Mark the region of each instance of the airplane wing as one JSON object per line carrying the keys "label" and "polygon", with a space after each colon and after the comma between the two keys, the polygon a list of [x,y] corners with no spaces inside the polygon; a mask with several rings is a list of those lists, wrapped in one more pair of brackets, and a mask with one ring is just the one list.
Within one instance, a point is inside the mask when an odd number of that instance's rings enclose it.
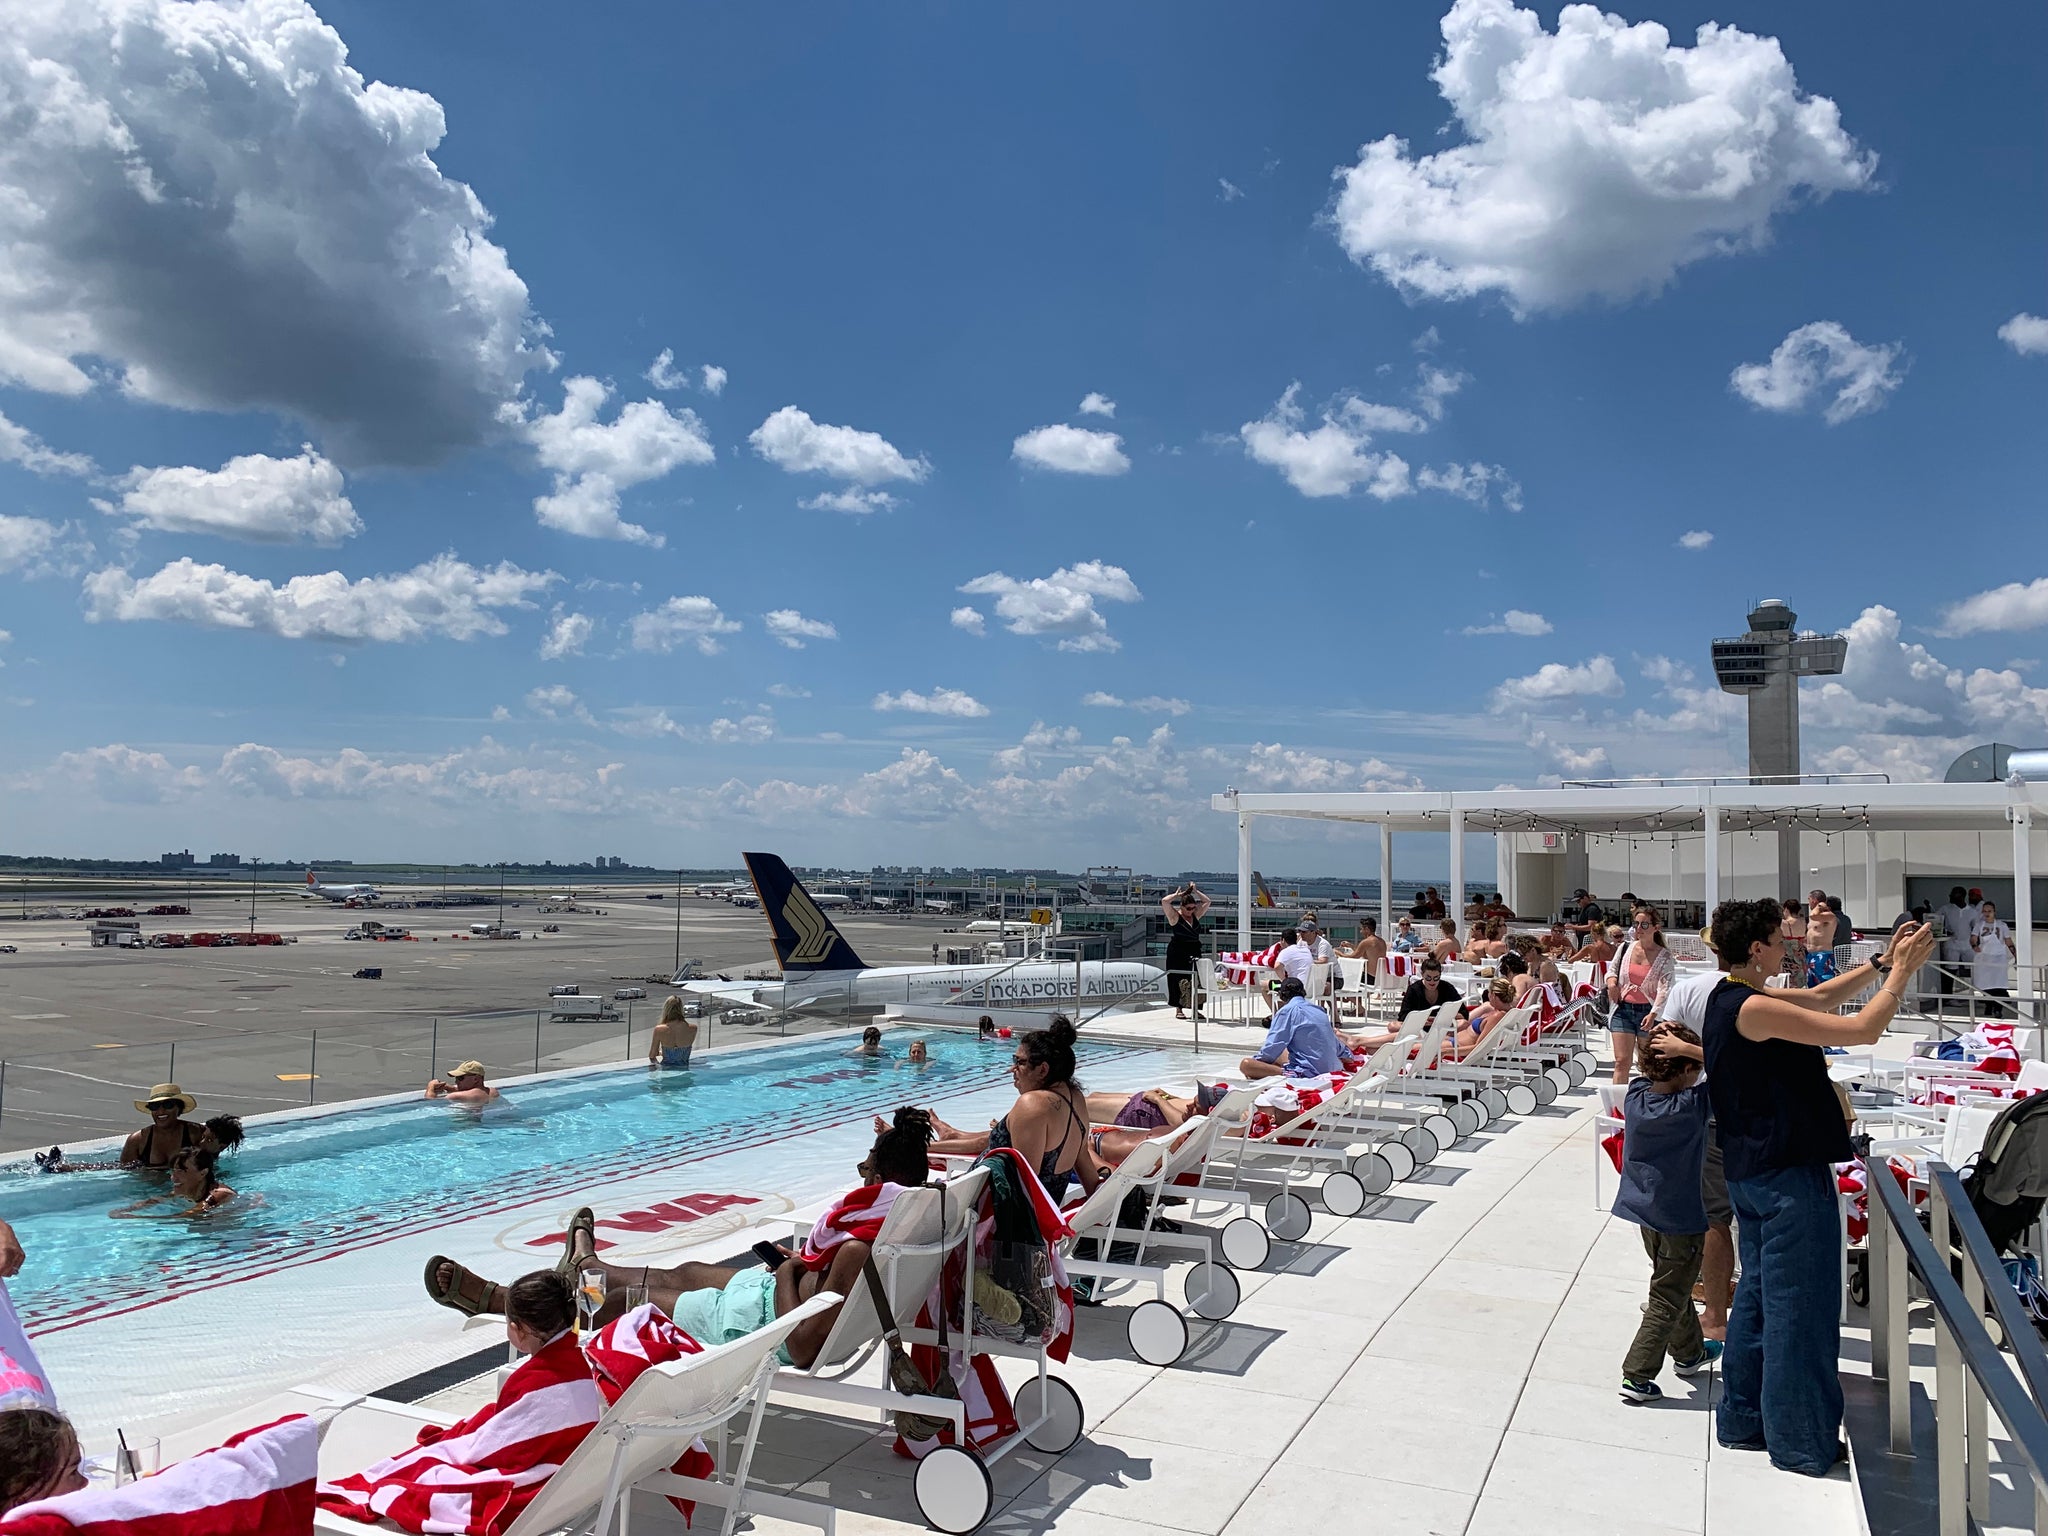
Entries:
{"label": "airplane wing", "polygon": [[714,979],[695,979],[674,983],[676,990],[685,995],[705,1000],[715,1001],[727,1008],[748,1008],[768,1012],[772,1010],[758,1000],[758,992],[765,983],[758,981],[725,981]]}

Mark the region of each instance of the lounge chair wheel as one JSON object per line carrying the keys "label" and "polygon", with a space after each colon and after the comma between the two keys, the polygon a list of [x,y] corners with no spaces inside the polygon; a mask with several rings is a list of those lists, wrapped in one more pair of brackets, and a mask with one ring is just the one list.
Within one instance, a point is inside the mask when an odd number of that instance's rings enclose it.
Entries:
{"label": "lounge chair wheel", "polygon": [[1588,1067],[1580,1056],[1574,1055],[1564,1062],[1563,1069],[1571,1079],[1572,1085],[1575,1089],[1584,1085],[1590,1074]]}
{"label": "lounge chair wheel", "polygon": [[950,1533],[967,1533],[979,1529],[993,1508],[993,1480],[979,1455],[961,1447],[946,1445],[932,1450],[918,1462],[914,1476],[914,1495],[921,1514],[934,1529]]}
{"label": "lounge chair wheel", "polygon": [[1394,1181],[1392,1165],[1381,1150],[1367,1150],[1350,1157],[1347,1166],[1349,1173],[1357,1179],[1369,1195],[1383,1193]]}
{"label": "lounge chair wheel", "polygon": [[1574,1058],[1584,1069],[1589,1076],[1598,1064],[1598,1057],[1592,1050],[1583,1048],[1576,1053]]}
{"label": "lounge chair wheel", "polygon": [[1367,1197],[1363,1180],[1349,1171],[1335,1171],[1326,1176],[1321,1188],[1321,1197],[1326,1209],[1332,1214],[1341,1217],[1351,1217],[1362,1209]]}
{"label": "lounge chair wheel", "polygon": [[1535,1097],[1538,1106],[1546,1106],[1554,1102],[1558,1095],[1558,1089],[1556,1084],[1546,1073],[1538,1075],[1531,1079],[1528,1085]]}
{"label": "lounge chair wheel", "polygon": [[1084,1428],[1084,1412],[1078,1393],[1060,1377],[1044,1377],[1044,1397],[1040,1397],[1040,1379],[1034,1376],[1027,1379],[1013,1396],[1013,1408],[1019,1424],[1029,1424],[1043,1415],[1046,1421],[1026,1434],[1026,1441],[1036,1450],[1053,1455],[1063,1454],[1079,1440]]}
{"label": "lounge chair wheel", "polygon": [[1479,1096],[1481,1104],[1489,1116],[1488,1124],[1499,1119],[1507,1113],[1507,1099],[1505,1093],[1498,1088],[1488,1087]]}
{"label": "lounge chair wheel", "polygon": [[1555,1086],[1557,1093],[1561,1095],[1571,1091],[1579,1085],[1568,1071],[1561,1067],[1551,1067],[1542,1075]]}
{"label": "lounge chair wheel", "polygon": [[1381,1143],[1375,1152],[1387,1162],[1393,1178],[1397,1182],[1404,1181],[1413,1175],[1417,1166],[1417,1161],[1411,1149],[1398,1139]]}
{"label": "lounge chair wheel", "polygon": [[1273,1237],[1285,1242],[1297,1241],[1308,1233],[1311,1222],[1310,1208],[1303,1198],[1287,1190],[1268,1199],[1265,1208],[1266,1227]]}
{"label": "lounge chair wheel", "polygon": [[1529,1085],[1518,1082],[1506,1091],[1505,1099],[1508,1112],[1520,1116],[1525,1116],[1533,1113],[1538,1103],[1537,1095]]}
{"label": "lounge chair wheel", "polygon": [[1481,1112],[1470,1100],[1457,1102],[1447,1112],[1461,1138],[1476,1133],[1481,1124]]}
{"label": "lounge chair wheel", "polygon": [[1205,1260],[1190,1267],[1185,1280],[1185,1293],[1188,1305],[1197,1315],[1209,1321],[1222,1321],[1234,1311],[1241,1297],[1241,1285],[1228,1265]]}
{"label": "lounge chair wheel", "polygon": [[1240,1216],[1226,1223],[1220,1231],[1219,1244],[1224,1258],[1234,1269],[1261,1270],[1271,1254],[1271,1241],[1264,1227],[1253,1217]]}
{"label": "lounge chair wheel", "polygon": [[1441,1148],[1437,1140],[1422,1124],[1406,1128],[1400,1133],[1399,1140],[1413,1155],[1418,1165],[1427,1164],[1434,1161]]}
{"label": "lounge chair wheel", "polygon": [[1456,1123],[1446,1112],[1429,1115],[1421,1124],[1437,1141],[1439,1154],[1453,1146],[1459,1138],[1460,1133]]}
{"label": "lounge chair wheel", "polygon": [[1127,1337],[1133,1351],[1141,1360],[1158,1367],[1170,1366],[1180,1359],[1187,1347],[1188,1333],[1186,1322],[1179,1311],[1168,1303],[1155,1298],[1146,1300],[1133,1309],[1127,1322]]}

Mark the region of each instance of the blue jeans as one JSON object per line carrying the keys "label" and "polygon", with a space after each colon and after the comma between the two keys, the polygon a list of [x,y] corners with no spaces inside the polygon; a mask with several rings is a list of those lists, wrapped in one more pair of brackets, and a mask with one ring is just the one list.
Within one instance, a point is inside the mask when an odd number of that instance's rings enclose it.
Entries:
{"label": "blue jeans", "polygon": [[1609,1022],[1610,1032],[1637,1035],[1649,1013],[1651,1004],[1619,1002],[1614,1004]]}
{"label": "blue jeans", "polygon": [[1828,1474],[1837,1459],[1844,1400],[1838,1373],[1842,1238],[1834,1177],[1825,1163],[1781,1168],[1727,1185],[1736,1213],[1742,1274],[1733,1301],[1721,1365],[1723,1393],[1718,1408],[1717,1433],[1722,1446],[1767,1448],[1776,1467],[1815,1476]]}

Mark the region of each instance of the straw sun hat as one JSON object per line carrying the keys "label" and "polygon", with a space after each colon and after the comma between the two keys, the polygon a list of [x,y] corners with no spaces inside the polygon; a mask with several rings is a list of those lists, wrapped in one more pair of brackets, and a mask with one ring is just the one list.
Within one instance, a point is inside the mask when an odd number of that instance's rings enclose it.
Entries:
{"label": "straw sun hat", "polygon": [[196,1098],[185,1092],[176,1083],[161,1083],[153,1087],[146,1098],[133,1101],[137,1111],[147,1114],[151,1112],[151,1105],[175,1101],[180,1107],[180,1115],[189,1114],[196,1108]]}

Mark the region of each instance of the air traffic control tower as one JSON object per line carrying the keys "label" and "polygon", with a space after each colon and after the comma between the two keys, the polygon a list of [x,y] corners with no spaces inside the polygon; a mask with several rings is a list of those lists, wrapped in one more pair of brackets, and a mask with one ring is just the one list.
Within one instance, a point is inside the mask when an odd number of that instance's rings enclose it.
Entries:
{"label": "air traffic control tower", "polygon": [[[1745,635],[1712,641],[1712,659],[1717,680],[1722,690],[1748,695],[1749,771],[1754,783],[1797,782],[1801,772],[1798,685],[1800,677],[1840,674],[1845,667],[1846,636],[1802,634],[1795,628],[1797,616],[1782,600],[1771,598],[1758,602],[1748,615],[1749,629]],[[1779,829],[1777,862],[1781,898],[1803,895],[1797,830]]]}

